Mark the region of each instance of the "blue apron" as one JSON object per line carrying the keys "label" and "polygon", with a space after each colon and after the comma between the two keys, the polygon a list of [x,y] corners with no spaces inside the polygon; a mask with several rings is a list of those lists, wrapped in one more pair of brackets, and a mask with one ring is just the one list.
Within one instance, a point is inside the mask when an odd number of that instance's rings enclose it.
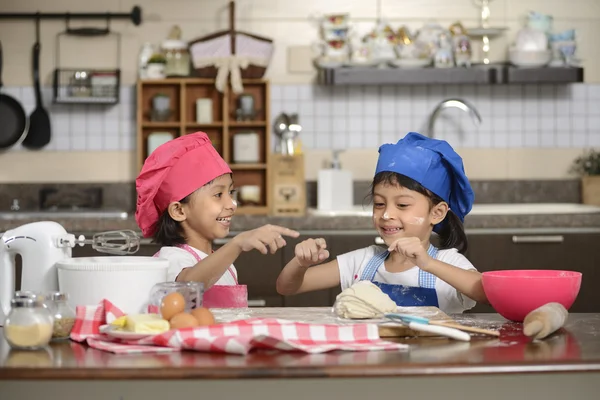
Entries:
{"label": "blue apron", "polygon": [[[378,269],[383,266],[385,260],[389,254],[387,250],[374,256],[367,264],[361,276],[360,280],[369,280],[381,289],[385,293],[399,306],[405,307],[414,306],[432,306],[439,307],[437,295],[435,288],[436,280],[436,276],[420,269],[418,273],[418,280],[419,286],[415,287],[377,282],[373,280]],[[429,246],[428,253],[432,258],[436,258],[438,250],[434,245]]]}

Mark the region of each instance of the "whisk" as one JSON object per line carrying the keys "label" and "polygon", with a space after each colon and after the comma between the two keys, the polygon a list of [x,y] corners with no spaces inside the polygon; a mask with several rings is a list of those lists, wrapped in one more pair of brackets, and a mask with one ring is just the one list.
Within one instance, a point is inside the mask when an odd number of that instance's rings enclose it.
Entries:
{"label": "whisk", "polygon": [[345,315],[345,311],[350,311],[347,304],[343,300],[352,300],[352,314],[360,317],[358,318],[382,318],[408,327],[414,331],[426,332],[435,334],[461,341],[470,341],[471,337],[469,334],[458,329],[444,326],[432,325],[424,323],[407,320],[400,316],[399,314],[389,313],[382,309],[358,296],[348,293],[341,292],[337,297],[332,309],[337,315]]}
{"label": "whisk", "polygon": [[66,246],[75,247],[75,245],[83,246],[87,244],[91,245],[98,252],[110,254],[121,255],[134,254],[139,250],[140,244],[140,239],[136,232],[132,230],[115,230],[96,233],[92,236],[92,239],[86,239],[83,234],[76,238],[72,233],[58,239],[59,246],[64,247]]}

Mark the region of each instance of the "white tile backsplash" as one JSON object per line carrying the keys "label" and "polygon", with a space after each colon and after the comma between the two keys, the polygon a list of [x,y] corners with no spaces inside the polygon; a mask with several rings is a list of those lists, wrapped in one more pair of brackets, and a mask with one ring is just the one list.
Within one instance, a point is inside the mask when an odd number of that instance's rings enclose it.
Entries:
{"label": "white tile backsplash", "polygon": [[[445,98],[459,96],[473,103],[483,118],[482,124],[476,127],[470,117],[460,111],[451,109],[442,112],[435,125],[435,136],[448,141],[458,147],[485,148],[564,148],[600,145],[600,113],[600,84],[548,85],[533,85],[496,86],[454,85],[431,87],[421,85],[413,86],[351,86],[342,91],[320,88],[332,104],[330,113],[317,116],[300,114],[299,118],[304,127],[302,135],[307,134],[307,126],[314,126],[314,121],[318,118],[320,127],[325,126],[324,117],[334,121],[331,128],[331,149],[346,146],[353,148],[375,148],[382,143],[395,142],[409,131],[426,132],[429,116],[436,105]],[[320,92],[313,92],[315,104],[318,104]],[[284,85],[274,91],[284,92]],[[304,140],[305,147],[310,148],[309,141]],[[345,125],[346,134],[339,133]],[[322,128],[317,131],[322,135]]]}
{"label": "white tile backsplash", "polygon": [[[305,149],[364,148],[376,148],[382,143],[395,142],[410,131],[426,133],[429,115],[438,103],[448,97],[461,97],[473,103],[482,116],[482,124],[476,127],[470,117],[457,110],[449,109],[442,112],[435,125],[435,136],[447,140],[454,146],[476,148],[524,148],[528,147],[559,148],[600,146],[600,84],[475,86],[471,85],[423,86],[375,86],[323,87],[307,84],[293,85],[271,85],[271,119],[281,112],[298,112],[303,129],[301,136]],[[42,151],[133,151],[136,146],[135,106],[135,87],[121,87],[120,104],[107,106],[73,105],[46,103],[52,121],[52,142]],[[17,98],[30,113],[36,105],[31,87],[4,87],[3,92]],[[51,88],[43,88],[43,93],[51,96]],[[28,151],[16,145],[14,151]]]}

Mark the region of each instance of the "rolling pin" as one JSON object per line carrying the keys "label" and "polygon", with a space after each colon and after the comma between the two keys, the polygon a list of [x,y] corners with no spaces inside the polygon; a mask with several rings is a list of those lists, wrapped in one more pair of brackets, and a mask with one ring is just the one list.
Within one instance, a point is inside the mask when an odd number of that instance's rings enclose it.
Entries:
{"label": "rolling pin", "polygon": [[550,335],[562,327],[566,321],[568,316],[568,312],[560,303],[548,303],[530,312],[525,318],[523,322],[524,327],[523,330],[525,335],[537,339],[543,339]]}

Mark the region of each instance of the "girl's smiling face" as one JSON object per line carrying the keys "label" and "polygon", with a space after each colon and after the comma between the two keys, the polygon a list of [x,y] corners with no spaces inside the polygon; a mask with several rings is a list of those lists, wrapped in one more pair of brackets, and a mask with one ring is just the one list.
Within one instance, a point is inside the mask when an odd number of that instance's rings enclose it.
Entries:
{"label": "girl's smiling face", "polygon": [[176,215],[172,217],[176,220],[180,221],[186,237],[199,237],[211,241],[217,238],[223,238],[228,236],[231,219],[237,209],[237,205],[233,197],[234,192],[231,174],[226,174],[217,178],[195,191],[192,195],[189,202],[184,204],[180,203]]}
{"label": "girl's smiling face", "polygon": [[442,202],[432,207],[430,199],[425,195],[397,184],[386,182],[376,184],[373,190],[373,219],[374,225],[387,246],[401,237],[417,237],[423,241],[428,240],[434,225],[440,222],[445,216],[447,209],[447,204]]}

